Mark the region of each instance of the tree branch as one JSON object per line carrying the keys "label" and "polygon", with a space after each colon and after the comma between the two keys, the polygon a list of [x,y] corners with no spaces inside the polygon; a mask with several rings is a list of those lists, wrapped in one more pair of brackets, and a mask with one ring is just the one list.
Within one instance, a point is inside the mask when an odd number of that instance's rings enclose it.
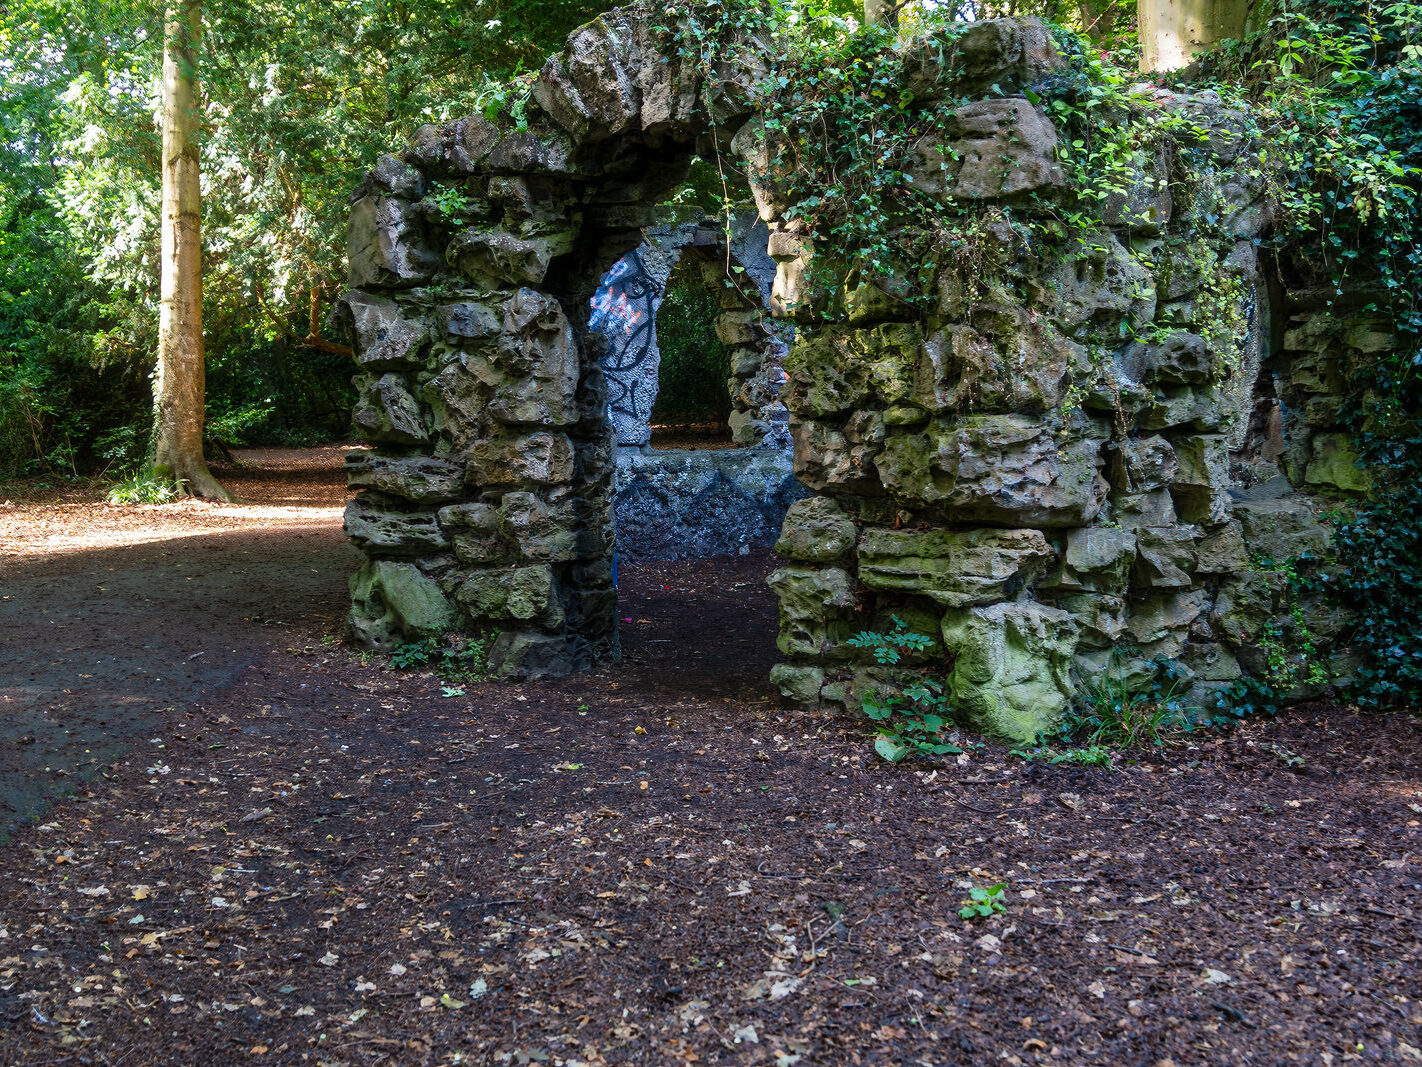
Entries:
{"label": "tree branch", "polygon": [[278,314],[266,303],[264,288],[259,282],[256,287],[257,303],[281,335],[298,345],[320,351],[353,358],[354,354],[350,347],[326,340],[316,331],[319,324],[319,294],[314,288],[312,292],[308,333],[305,337],[296,334]]}

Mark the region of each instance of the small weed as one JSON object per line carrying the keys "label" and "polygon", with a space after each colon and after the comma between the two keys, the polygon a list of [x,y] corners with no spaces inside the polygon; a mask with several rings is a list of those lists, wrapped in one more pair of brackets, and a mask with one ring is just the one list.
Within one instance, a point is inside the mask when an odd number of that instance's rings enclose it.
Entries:
{"label": "small weed", "polygon": [[1115,753],[1145,745],[1163,746],[1171,737],[1190,732],[1200,711],[1185,700],[1186,680],[1176,664],[1163,660],[1152,661],[1148,677],[1133,673],[1132,666],[1140,662],[1135,649],[1122,648],[1114,651],[1106,667],[1097,676],[1080,679],[1080,701],[1056,729],[1038,735],[1034,745],[1013,750],[1013,754],[1024,759],[1044,759],[1054,763],[1113,768]]}
{"label": "small weed", "polygon": [[[390,655],[390,666],[397,670],[428,668],[448,682],[475,682],[484,680],[487,674],[488,654],[498,632],[489,632],[477,638],[464,638],[453,636],[444,639],[433,637],[399,646]],[[463,695],[461,690],[457,692],[445,691],[444,696]]]}
{"label": "small weed", "polygon": [[182,495],[182,483],[163,478],[149,467],[137,471],[113,485],[108,492],[108,502],[112,505],[160,504],[172,502]]}
{"label": "small weed", "polygon": [[[874,743],[875,752],[888,762],[898,762],[914,751],[931,755],[958,754],[964,751],[944,736],[948,723],[949,708],[941,683],[929,678],[917,677],[899,691],[881,695],[877,690],[862,697],[862,708],[867,717],[875,723],[879,735]],[[931,646],[933,638],[909,631],[905,623],[893,616],[894,630],[887,634],[864,631],[847,640],[851,647],[870,649],[876,662],[888,666],[898,665],[904,651],[921,651]]]}
{"label": "small weed", "polygon": [[1113,756],[1110,749],[1102,745],[1093,745],[1083,748],[1071,748],[1057,753],[1050,758],[1052,764],[1072,764],[1086,766],[1098,766],[1109,770],[1113,768]]}
{"label": "small weed", "polygon": [[990,917],[995,914],[1006,913],[1006,905],[1004,899],[1007,883],[999,883],[986,888],[974,886],[969,891],[968,897],[958,911],[959,916],[965,920],[974,921]]}

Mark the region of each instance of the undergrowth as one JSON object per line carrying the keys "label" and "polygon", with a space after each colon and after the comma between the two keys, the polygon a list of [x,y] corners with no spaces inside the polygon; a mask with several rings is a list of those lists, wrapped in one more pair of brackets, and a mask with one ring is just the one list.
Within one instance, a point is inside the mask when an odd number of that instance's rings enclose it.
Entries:
{"label": "undergrowth", "polygon": [[1013,750],[1019,757],[1111,769],[1118,754],[1145,747],[1161,747],[1195,729],[1205,719],[1202,710],[1187,700],[1188,678],[1180,666],[1166,659],[1142,661],[1134,649],[1114,648],[1104,668],[1096,675],[1080,678],[1077,700],[1057,727],[1039,734],[1033,745]]}
{"label": "undergrowth", "polygon": [[182,484],[156,474],[150,466],[137,470],[115,483],[108,491],[107,501],[113,505],[163,504],[172,502],[182,497]]}
{"label": "undergrowth", "polygon": [[476,682],[486,680],[489,653],[498,632],[492,631],[477,637],[462,637],[455,635],[444,637],[432,637],[419,641],[402,644],[390,653],[389,662],[394,670],[428,669],[448,682]]}
{"label": "undergrowth", "polygon": [[[915,673],[900,688],[891,685],[866,692],[862,698],[862,711],[876,726],[875,752],[888,762],[898,762],[914,752],[924,755],[960,754],[964,751],[949,737],[951,713],[941,682]],[[895,615],[892,630],[886,633],[863,631],[847,640],[848,646],[870,650],[876,663],[885,667],[897,667],[905,653],[920,652],[933,645],[933,638],[913,631]]]}

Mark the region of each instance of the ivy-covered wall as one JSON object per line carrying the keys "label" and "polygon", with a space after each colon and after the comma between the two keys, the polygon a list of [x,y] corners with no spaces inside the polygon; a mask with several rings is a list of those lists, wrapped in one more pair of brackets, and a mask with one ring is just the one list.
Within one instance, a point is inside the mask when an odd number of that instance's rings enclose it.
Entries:
{"label": "ivy-covered wall", "polygon": [[[1287,353],[1305,351],[1309,322],[1278,323],[1257,246],[1271,215],[1260,143],[1249,116],[1211,94],[1101,88],[1043,24],[1027,19],[959,24],[906,44],[881,42],[869,60],[890,135],[860,121],[826,122],[821,104],[764,90],[771,45],[733,26],[713,50],[692,48],[650,8],[615,11],[579,30],[497,122],[480,116],[418,131],[403,159],[382,159],[353,203],[347,322],[364,374],[356,420],[378,449],[353,461],[347,531],[370,559],[354,580],[353,632],[382,646],[447,628],[500,631],[490,666],[501,676],[540,676],[578,669],[616,655],[610,492],[612,442],[599,339],[588,328],[588,301],[609,265],[632,248],[694,153],[717,153],[746,171],[777,267],[771,311],[799,324],[785,368],[796,477],[816,495],[792,505],[778,547],[787,562],[769,580],[781,603],[780,664],[772,679],[789,700],[856,707],[865,689],[893,681],[846,642],[857,630],[889,630],[893,616],[933,639],[919,663],[944,677],[954,712],[982,729],[1026,741],[1062,716],[1083,677],[1100,673],[1113,655],[1142,678],[1160,658],[1178,664],[1201,697],[1249,672],[1266,672],[1300,606],[1294,558],[1324,551],[1329,537],[1298,487],[1338,470],[1317,405],[1301,437],[1297,393],[1314,389]],[[817,223],[832,192],[847,202],[842,176],[808,180],[848,158],[908,191],[891,203],[866,193],[836,227]]]}

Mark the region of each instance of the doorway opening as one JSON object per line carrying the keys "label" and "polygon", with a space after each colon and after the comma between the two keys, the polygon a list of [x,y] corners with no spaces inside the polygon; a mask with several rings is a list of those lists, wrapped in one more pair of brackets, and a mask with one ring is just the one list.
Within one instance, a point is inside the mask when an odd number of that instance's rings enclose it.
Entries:
{"label": "doorway opening", "polygon": [[640,245],[617,261],[604,275],[591,301],[589,325],[605,339],[601,362],[608,388],[608,415],[615,438],[614,511],[618,557],[627,561],[739,555],[774,542],[789,504],[806,493],[793,478],[787,413],[779,396],[790,325],[772,320],[767,309],[776,266],[767,253],[769,230],[750,209],[725,220],[697,216],[648,228]]}

